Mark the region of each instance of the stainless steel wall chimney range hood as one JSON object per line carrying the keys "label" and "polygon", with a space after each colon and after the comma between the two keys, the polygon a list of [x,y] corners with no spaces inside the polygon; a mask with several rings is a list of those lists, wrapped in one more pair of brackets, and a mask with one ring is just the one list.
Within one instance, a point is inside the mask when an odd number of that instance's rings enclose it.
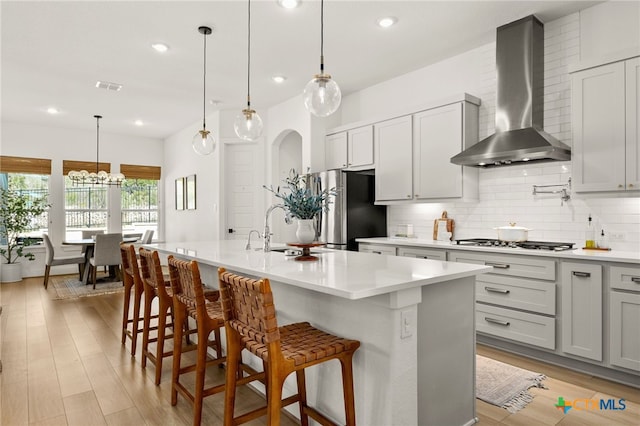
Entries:
{"label": "stainless steel wall chimney range hood", "polygon": [[544,38],[544,26],[535,16],[532,15],[497,28],[496,44],[497,98],[495,122],[496,133],[490,136],[451,158],[451,163],[468,166],[487,167],[537,161],[571,160],[571,148],[543,131]]}

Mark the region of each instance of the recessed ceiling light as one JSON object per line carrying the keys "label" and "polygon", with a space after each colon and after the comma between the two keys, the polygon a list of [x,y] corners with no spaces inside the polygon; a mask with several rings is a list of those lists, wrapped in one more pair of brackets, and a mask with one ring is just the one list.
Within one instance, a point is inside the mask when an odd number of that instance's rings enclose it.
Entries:
{"label": "recessed ceiling light", "polygon": [[292,9],[298,7],[300,3],[300,0],[278,0],[278,4],[282,7],[288,9]]}
{"label": "recessed ceiling light", "polygon": [[169,50],[169,46],[163,43],[153,43],[151,46],[152,48],[158,52],[163,53],[168,51]]}
{"label": "recessed ceiling light", "polygon": [[380,27],[385,28],[387,28],[393,26],[398,21],[397,18],[393,17],[385,17],[378,19],[377,23]]}
{"label": "recessed ceiling light", "polygon": [[49,107],[48,109],[47,107],[47,113],[54,115],[59,113],[59,110],[57,108],[53,107]]}
{"label": "recessed ceiling light", "polygon": [[272,77],[272,80],[276,83],[280,84],[284,82],[287,78],[284,76],[280,75],[276,75]]}
{"label": "recessed ceiling light", "polygon": [[143,126],[144,124],[145,123],[141,120],[135,120],[134,124],[137,126]]}
{"label": "recessed ceiling light", "polygon": [[97,81],[95,87],[98,88],[113,91],[119,91],[121,90],[123,86],[121,84],[112,82],[101,81]]}

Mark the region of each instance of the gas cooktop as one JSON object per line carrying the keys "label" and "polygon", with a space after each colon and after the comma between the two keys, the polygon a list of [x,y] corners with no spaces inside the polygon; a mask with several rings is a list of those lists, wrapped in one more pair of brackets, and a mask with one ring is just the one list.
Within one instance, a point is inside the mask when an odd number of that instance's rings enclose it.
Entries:
{"label": "gas cooktop", "polygon": [[505,248],[518,248],[557,251],[572,250],[575,243],[555,242],[525,241],[521,242],[508,242],[495,239],[477,238],[465,239],[455,240],[457,245]]}

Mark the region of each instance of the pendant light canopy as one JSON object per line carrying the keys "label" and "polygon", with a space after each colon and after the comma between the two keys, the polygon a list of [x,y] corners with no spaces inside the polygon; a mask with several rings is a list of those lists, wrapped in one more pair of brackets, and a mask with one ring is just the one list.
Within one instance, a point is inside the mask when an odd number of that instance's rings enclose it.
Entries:
{"label": "pendant light canopy", "polygon": [[99,115],[93,115],[96,120],[96,165],[95,172],[89,172],[86,170],[82,170],[78,171],[72,170],[67,173],[69,178],[75,186],[83,185],[98,186],[120,186],[125,179],[125,177],[122,173],[112,174],[103,170],[99,170],[99,120],[103,117]]}
{"label": "pendant light canopy", "polygon": [[253,141],[257,139],[262,135],[263,127],[263,123],[261,118],[257,112],[251,108],[250,101],[250,66],[251,26],[251,0],[248,0],[248,27],[247,62],[247,107],[234,119],[234,129],[237,136],[242,139],[248,141]]}
{"label": "pendant light canopy", "polygon": [[202,130],[199,130],[197,134],[193,137],[192,144],[194,150],[197,154],[204,155],[210,154],[215,150],[216,142],[214,138],[206,128],[206,37],[212,33],[211,27],[201,26],[197,29],[204,37],[203,86],[203,123]]}
{"label": "pendant light canopy", "polygon": [[313,79],[305,86],[303,97],[305,106],[313,115],[320,117],[325,117],[330,115],[336,111],[340,105],[341,101],[341,92],[337,83],[333,80],[329,74],[325,74],[324,69],[324,56],[323,52],[324,42],[324,0],[321,0],[321,45],[320,68],[320,74],[315,75]]}

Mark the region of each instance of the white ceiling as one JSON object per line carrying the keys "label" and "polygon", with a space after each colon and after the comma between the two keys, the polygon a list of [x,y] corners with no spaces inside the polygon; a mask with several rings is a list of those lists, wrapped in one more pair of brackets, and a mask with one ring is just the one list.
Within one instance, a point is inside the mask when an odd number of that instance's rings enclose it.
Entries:
{"label": "white ceiling", "polygon": [[[95,114],[102,114],[101,131],[157,138],[163,138],[202,119],[203,64],[203,37],[196,29],[202,25],[214,27],[214,33],[207,38],[207,100],[221,100],[218,106],[207,104],[208,114],[217,109],[241,109],[246,101],[247,2],[243,0],[228,1],[1,1],[1,96],[3,120],[61,127],[95,129]],[[398,75],[420,68],[494,40],[496,27],[535,12],[544,23],[600,2],[568,1],[351,1],[326,0],[325,5],[325,68],[341,86],[343,96]],[[252,105],[259,111],[300,94],[307,81],[319,71],[320,1],[304,0],[297,9],[285,10],[274,0],[253,0],[252,5],[252,68],[251,89]],[[96,80],[120,83],[125,87],[119,92],[95,89]],[[398,17],[398,24],[388,29],[377,28],[376,19],[388,15]],[[159,54],[150,48],[150,43],[161,41],[172,47],[167,54]],[[270,78],[277,73],[289,77],[283,85],[276,85]],[[61,112],[53,117],[45,112],[51,105]],[[146,124],[139,128],[132,123],[138,118]]]}

